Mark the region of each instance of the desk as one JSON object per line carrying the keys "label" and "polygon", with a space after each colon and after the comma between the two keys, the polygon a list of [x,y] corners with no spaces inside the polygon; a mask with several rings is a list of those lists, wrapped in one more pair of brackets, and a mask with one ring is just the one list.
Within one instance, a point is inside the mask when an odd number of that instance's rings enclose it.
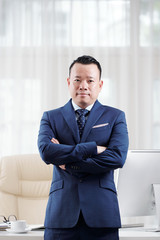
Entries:
{"label": "desk", "polygon": [[120,229],[119,233],[120,239],[121,240],[160,240],[160,232],[148,232],[144,230],[146,229],[142,228],[127,228],[125,229]]}
{"label": "desk", "polygon": [[[135,229],[137,228],[133,229],[120,229],[120,234],[119,232],[120,238],[120,240],[160,240],[160,232],[147,232],[144,230],[139,228]],[[44,240],[43,235],[44,237],[44,231],[42,230],[38,231],[31,231],[27,233],[23,234],[15,234],[9,233],[5,231],[0,231],[0,240]]]}
{"label": "desk", "polygon": [[27,233],[21,234],[9,233],[6,231],[0,231],[0,240],[44,240],[44,231],[42,230],[33,230],[35,231],[30,231]]}

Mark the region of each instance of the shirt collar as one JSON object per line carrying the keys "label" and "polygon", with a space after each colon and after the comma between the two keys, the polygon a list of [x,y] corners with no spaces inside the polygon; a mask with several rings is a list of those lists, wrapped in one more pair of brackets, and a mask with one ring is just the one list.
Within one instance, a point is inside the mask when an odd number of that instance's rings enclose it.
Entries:
{"label": "shirt collar", "polygon": [[[73,101],[72,99],[72,104],[75,111],[82,108],[80,108],[80,107],[73,102]],[[94,104],[89,105],[86,109],[86,110],[91,111],[92,108]]]}

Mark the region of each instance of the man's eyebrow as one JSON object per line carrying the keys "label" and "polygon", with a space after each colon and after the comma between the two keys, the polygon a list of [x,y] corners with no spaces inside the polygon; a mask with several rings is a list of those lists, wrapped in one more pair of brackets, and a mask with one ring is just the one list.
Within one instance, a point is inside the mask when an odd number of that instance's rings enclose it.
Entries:
{"label": "man's eyebrow", "polygon": [[81,76],[74,76],[74,78],[81,78]]}
{"label": "man's eyebrow", "polygon": [[[91,76],[87,76],[88,79],[93,79],[95,78]],[[75,78],[80,78],[82,77],[77,75],[75,76],[73,77]]]}

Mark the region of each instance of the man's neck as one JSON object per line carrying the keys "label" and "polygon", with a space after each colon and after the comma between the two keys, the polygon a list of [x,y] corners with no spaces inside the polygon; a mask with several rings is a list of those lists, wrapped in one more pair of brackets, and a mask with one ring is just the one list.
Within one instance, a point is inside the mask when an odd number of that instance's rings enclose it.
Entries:
{"label": "man's neck", "polygon": [[[83,108],[74,103],[73,99],[72,101],[72,104],[75,111],[78,109],[82,109]],[[84,109],[87,109],[88,111],[92,111],[91,110],[94,104],[92,104],[88,106]]]}

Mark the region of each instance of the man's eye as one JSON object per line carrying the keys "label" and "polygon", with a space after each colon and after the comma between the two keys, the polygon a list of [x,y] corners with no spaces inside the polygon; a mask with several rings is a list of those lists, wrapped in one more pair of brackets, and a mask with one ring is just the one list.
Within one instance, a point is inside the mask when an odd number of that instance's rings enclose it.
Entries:
{"label": "man's eye", "polygon": [[89,80],[89,84],[90,83],[94,82],[94,80]]}
{"label": "man's eye", "polygon": [[78,79],[73,80],[76,82],[77,82],[81,81]]}

